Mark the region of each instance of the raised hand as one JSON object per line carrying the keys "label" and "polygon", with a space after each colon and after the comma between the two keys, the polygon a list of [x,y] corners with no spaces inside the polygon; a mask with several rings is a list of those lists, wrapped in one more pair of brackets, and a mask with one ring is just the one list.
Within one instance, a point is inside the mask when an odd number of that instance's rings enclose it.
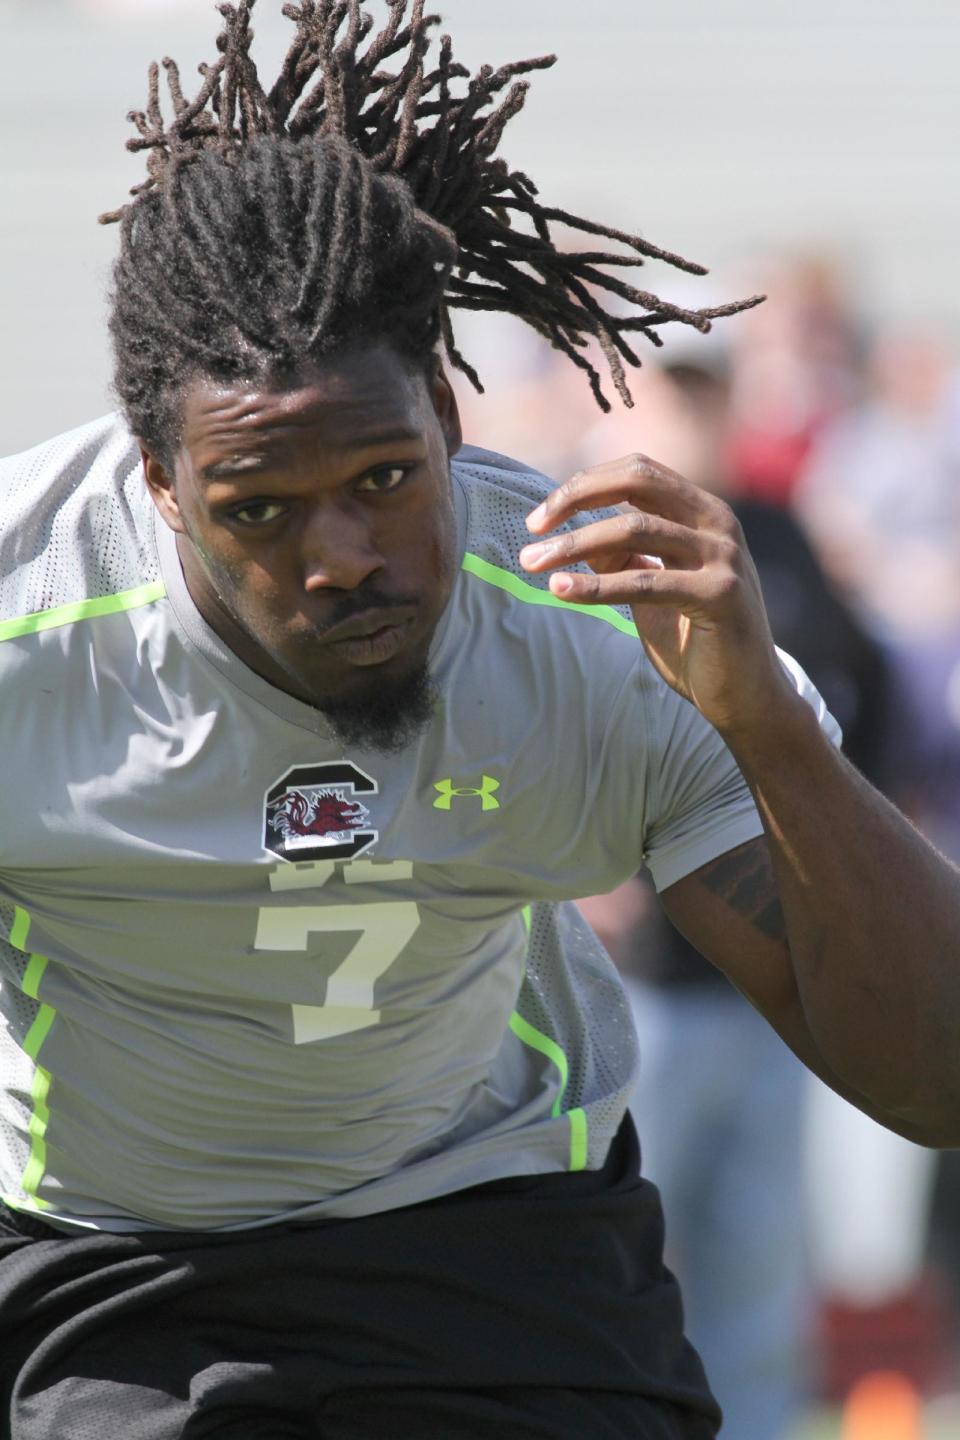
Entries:
{"label": "raised hand", "polygon": [[[550,589],[558,598],[579,604],[629,604],[646,652],[664,679],[723,733],[730,735],[769,723],[778,703],[795,704],[796,697],[776,656],[755,568],[736,517],[725,503],[644,455],[635,454],[579,473],[559,487],[527,518],[528,529],[541,539],[521,550],[520,561],[529,573],[551,572]],[[616,506],[619,514],[559,535],[551,533],[578,512]],[[585,561],[593,574],[568,574],[564,568]]]}

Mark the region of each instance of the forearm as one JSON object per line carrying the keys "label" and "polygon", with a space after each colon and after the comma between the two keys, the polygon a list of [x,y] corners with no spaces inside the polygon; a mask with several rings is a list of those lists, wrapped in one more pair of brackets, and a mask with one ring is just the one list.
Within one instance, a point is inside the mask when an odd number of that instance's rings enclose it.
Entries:
{"label": "forearm", "polygon": [[929,1144],[960,1145],[960,874],[825,740],[808,705],[791,696],[758,732],[725,736],[755,797],[766,832],[783,911],[796,986],[809,1033],[827,1065],[844,1084],[868,1098],[873,1109],[930,1136]]}

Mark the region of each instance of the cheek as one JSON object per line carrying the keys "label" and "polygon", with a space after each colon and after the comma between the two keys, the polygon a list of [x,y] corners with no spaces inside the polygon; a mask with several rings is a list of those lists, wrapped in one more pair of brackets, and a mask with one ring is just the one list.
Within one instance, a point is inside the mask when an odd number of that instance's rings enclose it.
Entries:
{"label": "cheek", "polygon": [[264,627],[280,626],[297,611],[302,596],[296,584],[284,584],[283,576],[292,573],[290,566],[279,565],[274,569],[267,569],[261,560],[231,567],[229,578],[238,607]]}
{"label": "cheek", "polygon": [[431,575],[435,577],[438,590],[443,590],[445,597],[453,586],[457,567],[456,530],[455,525],[441,527],[433,534],[430,555]]}
{"label": "cheek", "polygon": [[243,565],[233,556],[208,552],[204,557],[209,574],[221,593],[235,599],[242,597],[251,589],[249,566]]}
{"label": "cheek", "polygon": [[197,518],[182,511],[185,527],[190,541],[201,561],[209,579],[219,591],[237,592],[242,586],[242,567],[237,565],[235,557],[231,555],[229,547],[223,544],[222,532],[215,528],[211,531],[198,524]]}
{"label": "cheek", "polygon": [[211,580],[221,598],[236,615],[248,623],[252,622],[261,630],[283,611],[283,587],[262,560],[254,560],[228,551],[211,553],[209,549],[203,558]]}
{"label": "cheek", "polygon": [[457,564],[455,516],[444,508],[432,505],[409,518],[388,537],[389,551],[395,558],[396,573],[403,573],[407,586],[432,599],[442,593],[444,601],[451,587]]}
{"label": "cheek", "polygon": [[438,522],[434,535],[434,561],[438,575],[448,590],[453,586],[460,559],[458,527],[456,513],[451,492],[447,491],[443,496],[438,513]]}

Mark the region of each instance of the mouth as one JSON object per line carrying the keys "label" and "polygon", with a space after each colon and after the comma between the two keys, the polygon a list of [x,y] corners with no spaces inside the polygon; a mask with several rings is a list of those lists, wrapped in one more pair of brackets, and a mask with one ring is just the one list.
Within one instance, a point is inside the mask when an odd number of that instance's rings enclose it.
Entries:
{"label": "mouth", "polygon": [[333,627],[322,635],[321,642],[328,650],[351,665],[368,666],[383,664],[396,656],[403,647],[413,626],[416,614],[412,607],[399,607],[395,609],[371,610]]}

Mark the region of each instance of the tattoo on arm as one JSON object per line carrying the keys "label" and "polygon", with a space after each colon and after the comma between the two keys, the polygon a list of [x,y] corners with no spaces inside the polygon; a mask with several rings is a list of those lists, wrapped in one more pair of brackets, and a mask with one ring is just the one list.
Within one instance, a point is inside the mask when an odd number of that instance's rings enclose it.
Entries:
{"label": "tattoo on arm", "polygon": [[699,871],[699,877],[706,888],[721,899],[769,939],[782,940],[786,939],[786,927],[777,891],[771,859],[765,841],[757,839],[711,861]]}

